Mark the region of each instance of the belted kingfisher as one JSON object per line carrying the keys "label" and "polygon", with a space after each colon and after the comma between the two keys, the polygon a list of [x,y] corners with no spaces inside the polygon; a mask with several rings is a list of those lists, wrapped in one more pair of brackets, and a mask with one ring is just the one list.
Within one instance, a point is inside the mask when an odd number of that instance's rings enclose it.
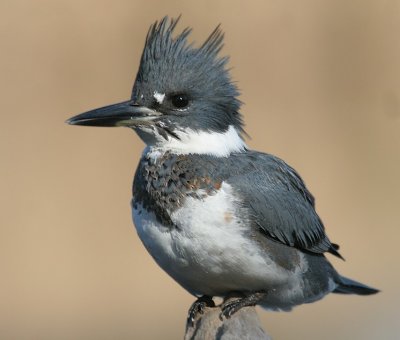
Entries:
{"label": "belted kingfisher", "polygon": [[367,295],[377,293],[378,290],[339,275],[324,255],[330,253],[340,258],[339,247],[327,238],[324,226],[315,209],[314,198],[297,172],[282,160],[272,155],[248,149],[243,139],[244,132],[238,90],[226,67],[228,58],[219,56],[224,36],[218,26],[200,47],[195,47],[186,41],[192,29],[187,28],[177,35],[173,33],[179,19],[166,17],[150,26],[130,100],[83,113],[68,120],[70,125],[99,126],[122,126],[132,128],[146,144],[135,175],[133,186],[132,213],[137,232],[144,245],[160,267],[189,292],[198,298],[188,312],[189,325],[206,306],[214,306],[213,297],[225,297],[234,295],[238,298],[221,303],[221,317],[227,318],[244,306],[257,305],[273,310],[289,310],[294,306],[319,300],[330,292],[337,293]]}

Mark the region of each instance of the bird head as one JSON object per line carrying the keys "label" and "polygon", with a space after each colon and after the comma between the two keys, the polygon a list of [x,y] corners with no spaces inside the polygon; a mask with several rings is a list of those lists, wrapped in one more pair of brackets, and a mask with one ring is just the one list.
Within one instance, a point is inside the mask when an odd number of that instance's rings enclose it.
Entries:
{"label": "bird head", "polygon": [[195,47],[186,41],[192,29],[186,28],[181,33],[174,36],[174,31],[179,20],[164,18],[159,22],[155,22],[149,29],[130,100],[89,111],[71,118],[67,122],[73,125],[100,126],[123,126],[133,128],[147,145],[154,148],[169,149],[184,153],[211,153],[224,155],[244,149],[245,145],[241,136],[244,133],[237,87],[232,81],[226,66],[229,57],[219,57],[219,53],[223,46],[223,34],[218,26],[200,47]]}

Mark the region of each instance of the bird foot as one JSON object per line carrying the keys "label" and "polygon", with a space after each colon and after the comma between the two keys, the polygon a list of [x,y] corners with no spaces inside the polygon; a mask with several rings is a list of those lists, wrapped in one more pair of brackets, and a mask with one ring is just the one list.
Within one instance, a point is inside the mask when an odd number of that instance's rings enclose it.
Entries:
{"label": "bird foot", "polygon": [[187,321],[187,325],[188,327],[192,327],[194,326],[194,322],[198,314],[203,314],[206,307],[215,307],[215,304],[211,296],[203,295],[194,302],[189,309],[188,314]]}
{"label": "bird foot", "polygon": [[219,316],[220,320],[223,321],[223,317],[227,318],[228,319],[234,314],[242,308],[245,307],[250,306],[254,306],[266,296],[268,294],[264,291],[258,291],[260,292],[255,292],[245,296],[245,297],[232,300],[229,300],[222,303],[221,308],[221,312]]}

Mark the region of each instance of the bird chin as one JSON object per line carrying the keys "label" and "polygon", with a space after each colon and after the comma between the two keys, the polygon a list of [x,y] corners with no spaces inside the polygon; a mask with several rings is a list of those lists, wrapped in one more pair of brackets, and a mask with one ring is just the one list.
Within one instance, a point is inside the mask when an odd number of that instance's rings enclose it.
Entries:
{"label": "bird chin", "polygon": [[161,139],[161,137],[157,131],[157,130],[155,125],[148,122],[147,124],[138,124],[134,126],[130,126],[137,134],[143,142],[147,145],[154,145],[159,143]]}

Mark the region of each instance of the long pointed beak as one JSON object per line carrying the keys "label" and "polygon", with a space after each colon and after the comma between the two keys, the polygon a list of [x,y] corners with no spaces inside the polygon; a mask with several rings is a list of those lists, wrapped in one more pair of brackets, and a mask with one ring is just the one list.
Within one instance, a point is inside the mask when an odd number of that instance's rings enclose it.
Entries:
{"label": "long pointed beak", "polygon": [[136,125],[147,124],[151,121],[159,117],[161,113],[150,109],[144,106],[141,106],[130,101],[123,102],[95,109],[75,116],[65,122],[71,125],[94,126],[110,127],[121,126],[131,127]]}

